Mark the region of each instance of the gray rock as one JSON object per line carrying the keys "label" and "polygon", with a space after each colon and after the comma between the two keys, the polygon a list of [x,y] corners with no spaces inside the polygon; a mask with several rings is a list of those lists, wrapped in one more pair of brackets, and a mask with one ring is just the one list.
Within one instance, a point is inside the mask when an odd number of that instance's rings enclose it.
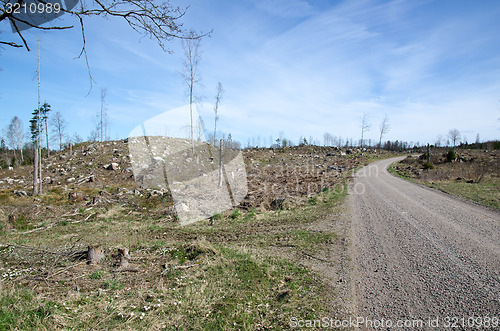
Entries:
{"label": "gray rock", "polygon": [[113,162],[113,163],[106,165],[102,166],[107,170],[109,170],[114,171],[119,169],[119,165],[118,164]]}
{"label": "gray rock", "polygon": [[158,190],[153,190],[149,193],[148,198],[153,197],[162,197],[164,195],[163,192],[162,192]]}

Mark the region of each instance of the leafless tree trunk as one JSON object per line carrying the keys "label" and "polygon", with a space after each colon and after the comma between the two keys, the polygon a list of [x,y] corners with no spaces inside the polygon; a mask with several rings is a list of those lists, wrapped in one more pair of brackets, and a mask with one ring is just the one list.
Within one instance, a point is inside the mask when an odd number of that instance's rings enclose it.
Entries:
{"label": "leafless tree trunk", "polygon": [[39,194],[38,187],[38,147],[36,143],[33,147],[34,154],[33,167],[33,195],[37,195]]}
{"label": "leafless tree trunk", "polygon": [[363,147],[364,139],[364,133],[370,130],[371,126],[371,125],[369,122],[368,115],[367,117],[366,111],[363,115],[361,123],[361,143],[360,141],[361,148]]}
{"label": "leafless tree trunk", "polygon": [[40,41],[38,37],[38,98],[37,119],[36,128],[37,130],[36,143],[34,147],[34,167],[33,190],[33,195],[40,195],[42,192],[42,187],[41,156],[41,113],[40,90]]}
{"label": "leafless tree trunk", "polygon": [[203,120],[201,116],[198,116],[198,119],[196,127],[197,129],[197,141],[201,141],[201,139],[204,133],[205,126]]}
{"label": "leafless tree trunk", "polygon": [[222,96],[223,90],[222,84],[219,81],[217,87],[216,102],[214,108],[215,117],[214,120],[214,129],[213,144],[215,147],[216,143],[217,121],[218,119],[218,110]]}
{"label": "leafless tree trunk", "polygon": [[190,31],[188,35],[193,38],[183,39],[182,44],[185,56],[183,65],[184,69],[183,77],[187,85],[188,89],[189,97],[190,119],[190,132],[192,147],[192,152],[194,155],[194,134],[193,111],[193,104],[196,98],[194,91],[195,91],[195,85],[200,82],[200,76],[198,71],[198,67],[201,57],[200,45],[201,41],[199,38],[196,38],[196,34],[194,31]]}
{"label": "leafless tree trunk", "polygon": [[386,114],[383,120],[380,125],[380,135],[378,147],[380,150],[381,146],[381,143],[383,135],[387,133],[390,129],[389,120],[387,115]]}
{"label": "leafless tree trunk", "polygon": [[105,98],[107,94],[107,90],[105,89],[101,89],[101,107],[99,120],[100,138],[100,140],[101,144],[104,140],[104,133],[105,127],[107,120],[107,115],[105,105]]}

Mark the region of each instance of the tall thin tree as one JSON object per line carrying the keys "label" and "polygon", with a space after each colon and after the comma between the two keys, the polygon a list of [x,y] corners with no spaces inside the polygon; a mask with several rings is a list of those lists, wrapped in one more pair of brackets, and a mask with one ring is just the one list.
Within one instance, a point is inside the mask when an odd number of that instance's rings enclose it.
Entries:
{"label": "tall thin tree", "polygon": [[217,137],[217,122],[219,118],[218,115],[218,111],[223,92],[223,88],[221,83],[219,82],[218,81],[216,96],[216,102],[214,108],[215,117],[214,118],[214,128],[213,145],[215,146],[217,140],[216,135]]}
{"label": "tall thin tree", "polygon": [[371,125],[369,122],[368,116],[365,111],[362,116],[361,125],[361,140],[360,145],[362,149],[364,141],[364,136],[365,132],[369,131],[371,127]]}
{"label": "tall thin tree", "polygon": [[192,146],[192,152],[194,155],[194,133],[193,110],[193,104],[196,98],[195,93],[195,86],[201,81],[198,68],[201,57],[200,44],[201,40],[192,29],[188,34],[189,38],[182,40],[182,45],[184,52],[184,60],[183,64],[184,68],[183,77],[187,85],[189,97],[190,121],[190,135]]}
{"label": "tall thin tree", "polygon": [[101,90],[101,106],[99,120],[100,140],[101,144],[105,139],[105,128],[107,125],[107,116],[105,104],[105,100],[107,93],[107,89],[103,88]]}
{"label": "tall thin tree", "polygon": [[381,143],[383,136],[384,135],[389,132],[390,128],[389,120],[387,115],[386,114],[383,120],[380,125],[380,134],[378,148],[381,148]]}
{"label": "tall thin tree", "polygon": [[40,92],[40,40],[38,36],[38,68],[37,72],[38,80],[38,106],[35,112],[35,116],[32,123],[32,133],[36,135],[36,143],[34,143],[34,154],[33,189],[33,195],[38,195],[42,193],[42,184],[41,177],[42,179],[41,166],[41,116],[40,109],[41,111]]}

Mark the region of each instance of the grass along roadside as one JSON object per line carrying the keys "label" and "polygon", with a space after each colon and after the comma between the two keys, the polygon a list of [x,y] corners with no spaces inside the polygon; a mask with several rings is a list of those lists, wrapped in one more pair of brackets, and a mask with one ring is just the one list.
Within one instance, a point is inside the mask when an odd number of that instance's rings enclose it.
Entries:
{"label": "grass along roadside", "polygon": [[[208,222],[200,222],[184,227],[173,221],[149,218],[129,207],[113,205],[90,210],[79,208],[71,218],[51,224],[49,218],[38,232],[23,231],[37,227],[24,218],[20,231],[1,232],[0,261],[0,329],[46,330],[61,329],[211,329],[289,329],[289,318],[309,319],[332,315],[332,299],[335,295],[333,287],[301,263],[301,259],[321,259],[325,247],[341,241],[331,230],[318,230],[313,226],[320,220],[328,219],[335,222],[335,212],[347,194],[346,185],[340,185],[337,190],[326,190],[309,199],[305,205],[267,212],[235,210],[219,215],[211,227]],[[70,254],[84,250],[87,243],[99,243],[105,247],[106,257],[101,263],[90,267]],[[137,272],[115,272],[113,255],[118,247],[128,247]]]}
{"label": "grass along roadside", "polygon": [[390,165],[388,169],[392,173],[397,176],[415,183],[421,184],[431,188],[437,189],[445,193],[480,204],[496,211],[500,211],[500,178],[493,176],[487,176],[482,180],[477,182],[458,180],[455,177],[451,179],[434,180],[430,181],[426,180],[421,180],[413,175],[409,171],[404,169],[404,164],[397,162]]}

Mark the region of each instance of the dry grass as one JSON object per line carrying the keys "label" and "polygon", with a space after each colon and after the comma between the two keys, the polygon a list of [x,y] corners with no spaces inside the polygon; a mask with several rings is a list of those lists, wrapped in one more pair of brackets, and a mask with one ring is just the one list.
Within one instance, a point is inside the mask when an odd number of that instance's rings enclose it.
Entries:
{"label": "dry grass", "polygon": [[424,169],[425,157],[418,158],[410,157],[392,166],[391,169],[396,173],[402,176],[423,184],[440,190],[444,192],[470,200],[496,210],[500,210],[500,151],[491,151],[487,152],[480,150],[456,150],[457,159],[449,163],[446,159],[446,150],[440,150],[431,156],[431,164],[433,164],[433,169]]}
{"label": "dry grass", "polygon": [[[137,205],[89,207],[83,202],[74,205],[62,215],[58,207],[48,210],[42,206],[34,207],[29,203],[16,210],[27,217],[26,229],[10,223],[10,230],[3,232],[0,254],[1,288],[0,329],[52,330],[57,329],[135,330],[140,329],[226,330],[269,329],[288,329],[290,317],[306,318],[339,315],[330,303],[335,296],[333,288],[305,266],[301,261],[319,255],[337,239],[334,232],[311,230],[311,224],[331,214],[345,196],[345,191],[332,191],[324,190],[312,203],[286,210],[262,212],[252,209],[248,211],[228,212],[220,216],[212,227],[207,220],[183,227],[169,217],[148,218],[149,213],[137,212]],[[87,244],[98,243],[105,247],[106,257],[101,263],[90,267],[81,258]],[[113,255],[119,247],[129,247],[132,259],[130,263],[138,268],[138,272],[115,272],[116,259]],[[39,216],[50,212],[54,219]]]}

